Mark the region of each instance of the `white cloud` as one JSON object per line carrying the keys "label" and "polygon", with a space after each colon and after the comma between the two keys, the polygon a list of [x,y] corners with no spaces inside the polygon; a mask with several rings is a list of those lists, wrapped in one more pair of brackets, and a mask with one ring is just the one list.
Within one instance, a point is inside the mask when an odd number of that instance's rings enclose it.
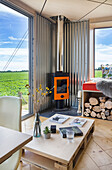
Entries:
{"label": "white cloud", "polygon": [[[28,57],[28,49],[24,49],[22,48],[20,49],[19,49],[12,61],[10,63],[5,71],[8,70],[15,71],[24,70],[28,70],[28,61],[29,63],[28,59],[27,55]],[[13,53],[15,49],[16,48],[0,48],[0,71],[3,71],[3,69],[9,59]]]}
{"label": "white cloud", "polygon": [[0,42],[0,45],[7,44],[12,44],[14,42],[9,41],[5,41],[7,42]]}
{"label": "white cloud", "polygon": [[107,45],[101,44],[97,44],[97,49],[102,49],[100,48],[105,49],[107,49],[112,47],[112,44]]}
{"label": "white cloud", "polygon": [[108,55],[112,55],[112,44],[108,45],[99,44],[98,46],[97,44],[96,52],[98,52],[102,54]]}
{"label": "white cloud", "polygon": [[[21,40],[23,38],[18,38],[11,36],[7,38],[11,39],[9,40],[15,40],[13,41]],[[28,39],[24,39],[24,41],[28,41]]]}
{"label": "white cloud", "polygon": [[[13,51],[14,53],[15,48],[0,48],[0,55],[9,55],[7,56],[12,55]],[[28,55],[28,49],[26,48],[21,48],[17,51],[16,56],[21,56]]]}
{"label": "white cloud", "polygon": [[101,64],[105,64],[103,65],[108,64],[112,64],[112,44],[108,45],[99,44],[99,46],[98,44],[95,52],[95,67],[98,68]]}
{"label": "white cloud", "polygon": [[106,37],[111,34],[112,30],[112,28],[108,28],[108,30],[107,32],[107,28],[105,29],[96,29],[95,32],[96,37],[101,37],[101,39],[103,35],[103,38]]}
{"label": "white cloud", "polygon": [[8,13],[21,17],[25,17],[25,16],[18,12],[2,4],[0,4],[0,13],[5,12],[3,13]]}
{"label": "white cloud", "polygon": [[[8,67],[5,71],[9,70],[14,71],[28,70],[29,68],[28,67],[28,63],[26,62],[14,62],[12,61],[9,65]],[[0,71],[3,71],[3,68],[6,64],[6,62],[4,61],[0,61]]]}

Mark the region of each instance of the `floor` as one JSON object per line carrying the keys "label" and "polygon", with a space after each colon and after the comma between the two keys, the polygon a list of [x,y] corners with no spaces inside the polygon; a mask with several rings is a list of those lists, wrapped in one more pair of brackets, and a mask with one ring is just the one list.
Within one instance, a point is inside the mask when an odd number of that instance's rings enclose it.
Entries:
{"label": "floor", "polygon": [[[112,170],[112,121],[100,120],[96,119],[95,122],[95,131],[91,140],[88,146],[85,151],[76,167],[76,170]],[[24,163],[20,163],[18,170],[40,170],[40,169],[33,166],[26,164],[28,163],[22,162]],[[23,131],[25,131],[30,128],[33,127],[33,122],[34,118],[31,118],[23,122]],[[41,121],[47,120],[46,119],[45,117],[41,117]]]}

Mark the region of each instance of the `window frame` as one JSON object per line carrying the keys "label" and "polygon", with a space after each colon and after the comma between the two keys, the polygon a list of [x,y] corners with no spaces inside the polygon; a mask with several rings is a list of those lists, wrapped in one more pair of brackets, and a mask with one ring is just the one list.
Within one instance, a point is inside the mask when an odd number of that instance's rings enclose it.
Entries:
{"label": "window frame", "polygon": [[[34,81],[33,77],[34,73],[33,71],[34,63],[34,54],[33,50],[34,42],[34,33],[33,29],[34,25],[34,16],[30,14],[24,10],[17,6],[9,2],[7,2],[4,0],[0,0],[0,3],[20,13],[26,16],[27,18],[28,16],[28,21],[29,41],[28,48],[29,46],[29,84],[31,88],[32,94],[33,92],[33,87]],[[34,116],[33,110],[34,112],[33,105],[33,101],[31,97],[29,97],[29,113],[21,117],[22,120],[24,120],[32,116],[33,114]]]}
{"label": "window frame", "polygon": [[90,61],[89,65],[91,66],[89,68],[90,72],[90,78],[94,78],[95,76],[95,29],[100,28],[98,29],[105,28],[112,28],[112,17],[104,17],[106,18],[90,19],[89,25],[90,23],[89,28],[90,26],[90,51],[89,55]]}

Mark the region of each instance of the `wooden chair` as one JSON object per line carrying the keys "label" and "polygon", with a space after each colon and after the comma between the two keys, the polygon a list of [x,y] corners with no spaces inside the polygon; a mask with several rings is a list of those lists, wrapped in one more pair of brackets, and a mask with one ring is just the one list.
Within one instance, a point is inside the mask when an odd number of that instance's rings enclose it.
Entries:
{"label": "wooden chair", "polygon": [[[5,97],[0,97],[0,126],[6,127],[12,129],[19,131],[21,131],[21,117],[22,103],[21,99],[19,97],[7,96],[3,96]],[[19,164],[21,156],[21,150],[17,151],[15,154],[14,153],[11,157],[1,164],[0,165],[0,170],[16,170]]]}

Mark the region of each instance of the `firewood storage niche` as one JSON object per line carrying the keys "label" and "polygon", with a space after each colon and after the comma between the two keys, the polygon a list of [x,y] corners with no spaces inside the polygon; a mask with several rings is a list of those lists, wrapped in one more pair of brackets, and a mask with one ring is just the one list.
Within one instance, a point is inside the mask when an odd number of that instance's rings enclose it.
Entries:
{"label": "firewood storage niche", "polygon": [[91,91],[83,90],[82,108],[82,110],[83,116],[87,117],[91,117],[100,119],[112,121],[112,98],[110,98],[106,96],[100,91]]}

